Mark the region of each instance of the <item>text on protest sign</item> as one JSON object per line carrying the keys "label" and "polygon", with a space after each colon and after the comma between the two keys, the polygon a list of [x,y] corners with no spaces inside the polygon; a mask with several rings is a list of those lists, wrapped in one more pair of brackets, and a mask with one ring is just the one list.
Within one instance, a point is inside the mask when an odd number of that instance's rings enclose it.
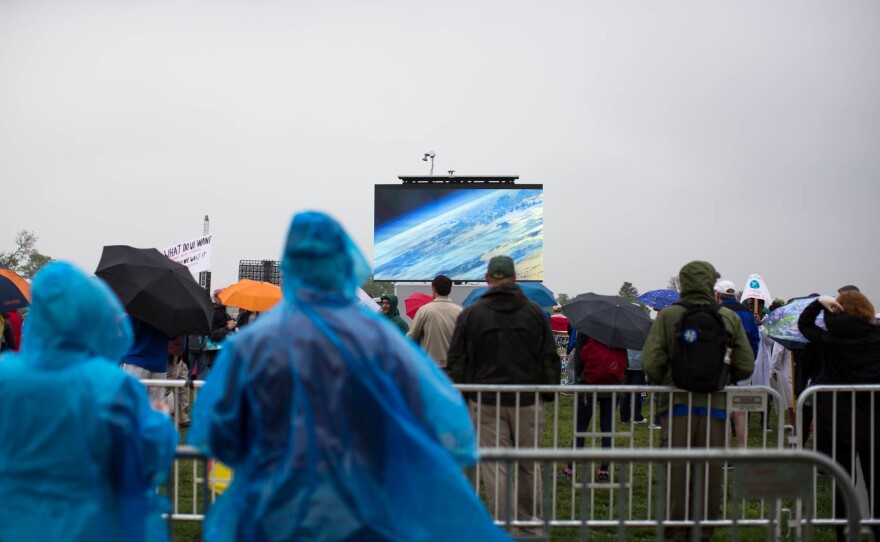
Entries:
{"label": "text on protest sign", "polygon": [[186,266],[194,276],[201,272],[210,270],[210,263],[211,245],[212,235],[206,235],[193,240],[173,245],[163,250],[163,253],[170,259]]}

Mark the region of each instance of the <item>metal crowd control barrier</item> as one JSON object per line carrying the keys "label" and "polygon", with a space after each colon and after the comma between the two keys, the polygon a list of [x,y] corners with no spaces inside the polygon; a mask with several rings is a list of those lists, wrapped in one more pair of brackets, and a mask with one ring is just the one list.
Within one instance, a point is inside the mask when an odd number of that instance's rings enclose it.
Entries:
{"label": "metal crowd control barrier", "polygon": [[[851,489],[854,485],[863,517],[862,525],[880,529],[880,436],[880,385],[817,385],[805,389],[798,398],[796,408],[797,432],[791,439],[793,447],[816,451],[828,456],[847,473],[849,477],[844,485]],[[826,515],[820,513],[818,498],[813,503],[810,511],[814,524],[827,525],[842,525],[844,520],[836,516],[837,498],[836,491],[841,489],[839,482],[822,480],[822,472],[814,472],[811,478],[814,494],[824,493],[830,504]],[[868,416],[857,416],[857,406]]]}
{"label": "metal crowd control barrier", "polygon": [[[690,539],[699,540],[703,529],[730,528],[728,539],[737,542],[740,528],[754,525],[741,517],[743,511],[737,503],[773,501],[780,502],[784,499],[810,500],[810,485],[802,473],[820,467],[836,481],[841,482],[841,493],[846,508],[845,533],[847,541],[858,541],[860,518],[856,494],[851,485],[844,483],[850,478],[842,468],[825,455],[799,450],[769,450],[677,449],[625,450],[480,449],[480,462],[484,465],[504,463],[511,474],[515,465],[526,463],[541,463],[544,467],[544,490],[541,495],[546,507],[553,498],[553,490],[548,482],[555,465],[563,463],[586,463],[606,461],[613,465],[623,466],[621,485],[631,483],[626,474],[637,464],[659,464],[657,470],[656,498],[645,506],[646,518],[630,519],[632,503],[623,498],[611,499],[608,504],[609,518],[600,520],[590,517],[586,505],[581,505],[581,515],[567,526],[580,529],[579,540],[587,540],[592,531],[606,532],[612,529],[618,540],[626,539],[627,530],[653,528],[655,541],[667,540],[667,528],[688,527],[692,530]],[[734,501],[732,518],[728,521],[703,519],[705,515],[696,513],[694,517],[672,518],[667,504],[668,494],[667,486],[669,467],[674,464],[693,465],[695,476],[693,503],[704,503],[703,464],[733,463],[738,470],[733,488]],[[496,523],[514,533],[528,528],[538,532],[526,535],[528,540],[548,540],[554,522],[548,517],[537,517],[527,521],[516,520],[509,504],[501,516],[496,518]],[[207,459],[191,446],[180,445],[177,450],[177,459],[207,463]],[[812,540],[815,521],[808,513],[803,522],[806,540]],[[778,540],[780,531],[775,522],[766,525],[768,540]],[[588,501],[587,488],[582,486],[581,503]],[[202,514],[195,518],[182,518],[171,515],[169,519],[204,519]],[[506,500],[510,504],[513,490],[509,488]]]}
{"label": "metal crowd control barrier", "polygon": [[[687,393],[668,386],[503,386],[459,385],[458,390],[481,399],[497,392],[514,395],[514,405],[522,407],[524,397],[539,397],[543,394],[553,394],[554,402],[544,404],[545,412],[539,414],[537,409],[531,409],[532,422],[536,428],[543,419],[545,430],[532,434],[529,442],[503,443],[483,441],[481,447],[538,448],[572,451],[574,437],[582,437],[587,447],[598,449],[602,437],[610,437],[612,449],[602,449],[600,455],[620,450],[653,451],[660,448],[660,431],[651,430],[648,425],[623,424],[617,420],[617,399],[634,402],[635,394],[646,393],[647,419],[653,422],[663,400],[668,408],[674,393]],[[643,469],[629,464],[625,473],[613,468],[607,483],[592,483],[593,468],[605,460],[597,459],[593,465],[573,464],[573,480],[558,480],[553,471],[551,499],[544,510],[549,512],[549,524],[554,527],[573,527],[582,524],[577,516],[585,514],[578,496],[585,490],[589,496],[586,512],[592,522],[602,522],[600,510],[606,510],[608,498],[624,498],[628,505],[627,521],[642,521],[648,516],[636,506],[636,502],[652,503],[657,473],[650,463]],[[208,490],[207,467],[196,460],[192,460],[192,470],[176,462],[167,490],[173,501],[172,520],[199,521],[204,518],[204,505],[214,497]],[[784,445],[783,399],[771,388],[748,388],[732,387],[727,389],[726,403],[728,411],[739,410],[765,411],[768,396],[776,406],[777,421],[775,437],[762,429],[752,443],[757,449],[780,448]],[[577,402],[587,398],[596,406],[601,396],[608,396],[614,409],[609,432],[600,430],[598,412],[594,412],[590,425],[577,432],[578,414]],[[740,525],[781,525],[779,519],[787,510],[778,505],[772,510],[762,502],[757,508],[751,506],[737,520]],[[722,482],[722,513],[719,521],[731,523],[733,510],[738,504],[731,501],[732,473],[725,471]],[[500,425],[500,412],[490,419],[483,419],[482,410],[471,408],[478,434]],[[144,385],[170,388],[174,394],[186,391],[187,382],[180,380],[144,380]],[[501,491],[495,490],[493,502],[487,502],[489,509],[498,517]],[[528,409],[514,408],[514,427],[519,427]],[[470,474],[478,490],[483,466],[479,464]],[[535,513],[540,502],[536,483],[530,498]],[[523,480],[514,476],[514,491]],[[690,416],[683,416],[680,423],[690,423]],[[199,389],[204,382],[196,380],[193,387]],[[630,481],[624,484],[619,479],[624,476]],[[532,482],[537,481],[537,475],[532,473]],[[725,433],[725,446],[730,444]],[[679,417],[674,417],[674,423],[679,423]]]}
{"label": "metal crowd control barrier", "polygon": [[[191,447],[180,447],[170,475],[166,483],[166,494],[172,503],[171,519],[177,521],[203,521],[205,503],[214,500],[208,484],[208,462],[198,453],[189,453],[182,456],[181,451]],[[204,380],[195,380],[188,382],[184,380],[152,380],[140,380],[146,387],[162,387],[171,391],[171,398],[168,403],[174,405],[172,416],[176,428],[180,429],[180,414],[176,407],[179,403],[177,399],[177,394],[187,392],[191,388],[196,391],[192,395],[190,403],[190,411],[197,396],[197,392],[204,384]],[[186,476],[183,475],[184,463],[191,462],[191,469],[187,468]]]}
{"label": "metal crowd control barrier", "polygon": [[[809,484],[802,473],[818,467],[826,471],[833,479],[842,483],[842,494],[846,507],[846,540],[858,541],[860,517],[855,493],[852,487],[847,485],[848,475],[840,466],[821,454],[799,450],[652,449],[648,450],[597,450],[481,449],[481,464],[506,463],[508,472],[513,472],[515,463],[542,463],[545,467],[562,463],[593,463],[607,460],[610,464],[630,466],[643,463],[657,463],[667,468],[657,468],[658,478],[655,503],[646,505],[647,517],[638,519],[630,519],[632,503],[625,498],[619,497],[608,502],[609,518],[602,520],[591,519],[584,514],[569,525],[580,528],[580,540],[586,540],[591,530],[615,530],[618,541],[626,539],[626,530],[634,528],[654,528],[656,541],[666,540],[666,529],[677,527],[691,527],[691,540],[700,540],[702,530],[708,528],[729,527],[729,540],[738,541],[740,528],[752,525],[741,518],[742,511],[736,503],[810,499]],[[672,464],[699,465],[729,463],[736,466],[736,482],[733,487],[734,503],[731,520],[705,520],[702,513],[692,518],[671,518],[667,504],[667,473]],[[508,529],[537,528],[541,534],[529,536],[529,540],[548,540],[553,521],[547,517],[524,521],[514,519],[512,507],[508,504],[502,516],[496,518],[496,522]],[[695,492],[691,498],[694,503],[704,502],[703,468],[695,468]],[[554,496],[549,481],[551,469],[544,468],[544,487],[543,498],[546,508]],[[777,540],[780,531],[773,522],[766,525],[768,540]],[[807,517],[804,521],[807,540],[812,540],[813,518]],[[630,469],[622,468],[621,486],[632,483],[625,475]],[[588,500],[587,487],[582,487],[581,503]],[[514,490],[508,489],[509,504]]]}
{"label": "metal crowd control barrier", "polygon": [[[661,432],[648,428],[659,412],[672,408],[674,394],[693,408],[701,406],[693,395],[670,386],[548,386],[456,385],[469,399],[469,405],[481,448],[500,448],[574,450],[576,439],[583,439],[584,447],[608,452],[620,449],[650,451],[661,448]],[[574,464],[567,473],[555,470],[549,482],[553,490],[544,510],[549,513],[551,527],[570,527],[580,525],[579,496],[584,489],[588,497],[587,512],[592,521],[603,521],[600,516],[607,508],[609,499],[623,498],[628,504],[626,520],[637,521],[644,519],[645,511],[639,510],[635,503],[653,500],[656,473],[653,464],[637,470],[631,463],[627,468],[625,485],[619,479],[625,474],[615,469],[601,469],[608,461],[600,459],[590,464]],[[776,432],[769,432],[763,423],[750,443],[751,449],[782,449],[787,445],[784,400],[776,391],[768,387],[746,387],[730,386],[724,392],[725,415],[731,412],[767,412],[768,398],[775,406]],[[542,484],[536,469],[520,469],[513,478],[514,510],[526,517],[537,516],[541,506],[539,491]],[[490,513],[500,517],[505,486],[499,480],[506,473],[498,465],[487,467],[481,463],[470,474],[475,487],[485,497]],[[772,509],[762,502],[756,507],[749,507],[737,521],[742,525],[766,526],[772,523],[781,528],[779,518],[790,511],[777,502]],[[644,392],[647,400],[647,424],[621,423],[617,416],[617,400],[629,401],[634,412],[635,395]],[[724,470],[721,481],[722,510],[719,521],[730,523],[736,503],[732,502],[732,471]],[[723,424],[724,434],[711,441],[719,448],[732,448],[730,433]],[[602,430],[599,411],[610,406],[612,410],[608,426]],[[543,409],[527,405],[550,393],[555,401],[544,403]],[[499,427],[512,427],[514,435],[510,440],[501,440]],[[594,409],[588,425],[580,417],[590,412],[578,403],[590,402]],[[688,416],[673,416],[671,424],[692,424],[693,418]],[[607,473],[608,480],[593,480],[599,469]],[[700,449],[709,448],[711,430],[706,433],[707,442]],[[599,448],[604,438],[608,448]],[[748,430],[742,438],[749,439]],[[502,402],[512,407],[505,409]]]}

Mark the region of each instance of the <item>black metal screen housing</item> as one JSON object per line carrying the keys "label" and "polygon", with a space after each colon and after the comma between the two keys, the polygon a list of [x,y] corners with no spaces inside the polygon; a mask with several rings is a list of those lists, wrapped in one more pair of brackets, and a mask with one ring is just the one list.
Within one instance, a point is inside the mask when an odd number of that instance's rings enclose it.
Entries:
{"label": "black metal screen housing", "polygon": [[273,260],[240,260],[239,265],[238,280],[247,279],[258,281],[267,282],[280,286],[281,282],[281,262]]}

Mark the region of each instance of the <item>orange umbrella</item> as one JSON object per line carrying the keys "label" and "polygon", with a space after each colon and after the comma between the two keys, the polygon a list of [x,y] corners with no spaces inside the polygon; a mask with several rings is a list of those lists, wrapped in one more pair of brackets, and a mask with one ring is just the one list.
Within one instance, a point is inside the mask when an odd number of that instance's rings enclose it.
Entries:
{"label": "orange umbrella", "polygon": [[0,264],[0,312],[5,311],[18,309],[29,305],[31,298],[31,290],[30,285],[27,281],[4,265]]}
{"label": "orange umbrella", "polygon": [[219,295],[220,301],[226,305],[257,312],[261,312],[269,310],[281,300],[282,296],[280,287],[267,282],[262,282],[246,279],[242,280],[224,289]]}

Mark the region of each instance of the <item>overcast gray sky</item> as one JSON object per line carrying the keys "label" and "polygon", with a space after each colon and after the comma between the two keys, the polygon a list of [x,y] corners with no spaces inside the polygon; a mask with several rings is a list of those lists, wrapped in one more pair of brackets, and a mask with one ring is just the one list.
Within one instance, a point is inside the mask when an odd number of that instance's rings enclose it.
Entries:
{"label": "overcast gray sky", "polygon": [[94,271],[104,244],[165,247],[201,235],[203,215],[211,215],[214,285],[235,282],[238,259],[278,259],[291,216],[298,210],[319,209],[338,217],[371,260],[373,184],[397,182],[397,174],[427,174],[422,152],[437,152],[435,172],[520,175],[521,182],[545,184],[545,284],[558,293],[615,293],[625,279],[643,291],[663,287],[687,260],[707,259],[740,288],[750,273],[762,273],[773,296],[789,297],[855,283],[880,306],[880,252],[877,240],[880,193],[880,1],[799,1],[401,2],[227,2],[9,1],[0,2],[0,171],[3,205],[0,249],[9,249],[17,229],[34,230],[41,252]]}

